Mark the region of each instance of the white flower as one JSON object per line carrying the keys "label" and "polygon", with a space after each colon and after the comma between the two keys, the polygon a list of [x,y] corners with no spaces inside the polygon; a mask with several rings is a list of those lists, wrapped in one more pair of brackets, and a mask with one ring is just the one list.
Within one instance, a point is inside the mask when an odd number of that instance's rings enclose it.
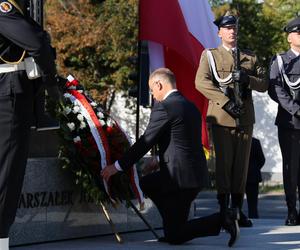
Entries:
{"label": "white flower", "polygon": [[71,123],[67,123],[67,125],[71,131],[75,130],[75,125],[72,121]]}
{"label": "white flower", "polygon": [[80,142],[81,140],[82,139],[78,136],[74,137],[76,138],[73,138],[74,143]]}
{"label": "white flower", "polygon": [[86,123],[85,122],[81,122],[80,125],[80,129],[84,129],[86,127]]}
{"label": "white flower", "polygon": [[112,119],[108,118],[107,121],[107,125],[110,127],[112,127],[114,123]]}
{"label": "white flower", "polygon": [[105,121],[100,119],[99,120],[99,121],[103,127],[105,125]]}
{"label": "white flower", "polygon": [[67,107],[64,108],[63,112],[66,116],[67,115],[73,110],[71,108],[67,106]]}
{"label": "white flower", "polygon": [[97,103],[95,102],[91,102],[90,105],[94,107],[98,106],[97,105]]}
{"label": "white flower", "polygon": [[82,114],[78,114],[77,117],[78,120],[82,122],[84,120],[84,116]]}
{"label": "white flower", "polygon": [[102,118],[103,120],[104,116],[102,112],[98,112],[97,115],[101,120]]}
{"label": "white flower", "polygon": [[79,106],[75,105],[73,108],[73,113],[75,114],[79,112],[80,108]]}
{"label": "white flower", "polygon": [[68,93],[64,93],[64,97],[67,98],[71,97],[71,94]]}

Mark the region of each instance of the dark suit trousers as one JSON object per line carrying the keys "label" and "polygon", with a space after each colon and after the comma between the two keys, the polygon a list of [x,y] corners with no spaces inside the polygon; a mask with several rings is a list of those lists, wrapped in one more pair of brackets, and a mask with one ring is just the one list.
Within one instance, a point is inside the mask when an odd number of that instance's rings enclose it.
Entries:
{"label": "dark suit trousers", "polygon": [[10,96],[0,96],[0,238],[4,238],[8,237],[9,229],[13,222],[15,217],[23,181],[28,153],[30,128],[30,122],[32,118],[32,97],[27,94],[13,94]]}
{"label": "dark suit trousers", "polygon": [[297,186],[298,188],[298,194],[300,190],[300,148],[300,130],[282,128],[278,126],[278,134],[279,142],[282,154],[283,162],[283,179],[287,205],[289,211],[296,209],[296,204],[297,196],[296,198]]}
{"label": "dark suit trousers", "polygon": [[153,202],[155,204],[159,211],[163,221],[164,234],[168,242],[172,244],[181,244],[194,238],[199,237],[218,235],[221,228],[219,213],[208,216],[187,221],[192,201],[195,199],[200,189],[181,189],[176,186],[171,179],[166,171],[164,172],[160,171],[146,176],[141,179],[140,184],[143,191]]}

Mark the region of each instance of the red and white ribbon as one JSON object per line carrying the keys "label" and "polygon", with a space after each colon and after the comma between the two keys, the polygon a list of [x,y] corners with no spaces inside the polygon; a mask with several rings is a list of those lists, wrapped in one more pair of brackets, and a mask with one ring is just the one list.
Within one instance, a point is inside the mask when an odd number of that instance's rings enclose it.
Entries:
{"label": "red and white ribbon", "polygon": [[[88,124],[93,137],[96,143],[99,152],[101,157],[100,165],[102,170],[106,166],[111,162],[110,157],[110,152],[109,145],[101,124],[91,105],[88,101],[85,96],[75,89],[73,89],[73,85],[75,87],[79,84],[78,81],[71,76],[68,76],[68,84],[67,82],[69,96],[67,96],[71,102],[79,107],[79,113],[83,115],[86,120]],[[139,180],[135,164],[130,170],[130,180],[131,186],[140,204],[144,202],[143,194],[139,185]],[[117,126],[127,138],[131,146],[131,140],[127,134],[118,124],[115,119],[112,118]],[[105,180],[103,179],[104,186],[107,194],[110,196],[108,186]],[[110,199],[115,202],[112,198]]]}
{"label": "red and white ribbon", "polygon": [[[107,141],[104,137],[105,136],[102,130],[102,127],[98,119],[91,106],[86,99],[84,95],[75,90],[69,90],[70,96],[68,96],[68,97],[73,104],[79,106],[80,110],[79,111],[84,117],[86,120],[88,124],[93,137],[95,141],[101,157],[101,161],[100,165],[102,170],[107,164],[109,155],[109,148],[102,142]],[[107,193],[108,194],[109,194],[108,190],[108,186],[105,180],[103,179],[104,186]]]}

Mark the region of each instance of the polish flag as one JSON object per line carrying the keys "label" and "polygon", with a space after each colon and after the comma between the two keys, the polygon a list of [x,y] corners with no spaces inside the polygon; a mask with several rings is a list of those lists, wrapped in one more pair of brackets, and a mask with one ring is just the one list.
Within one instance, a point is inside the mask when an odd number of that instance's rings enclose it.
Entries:
{"label": "polish flag", "polygon": [[149,48],[150,70],[151,72],[160,67],[166,67],[173,71],[176,77],[177,85],[178,90],[198,107],[202,115],[202,141],[204,146],[208,149],[208,139],[205,120],[207,111],[208,103],[207,99],[195,88],[195,78],[202,51],[206,48],[210,48],[217,47],[220,42],[217,36],[217,28],[213,23],[214,17],[208,1],[204,0],[140,0],[140,40],[147,40]]}

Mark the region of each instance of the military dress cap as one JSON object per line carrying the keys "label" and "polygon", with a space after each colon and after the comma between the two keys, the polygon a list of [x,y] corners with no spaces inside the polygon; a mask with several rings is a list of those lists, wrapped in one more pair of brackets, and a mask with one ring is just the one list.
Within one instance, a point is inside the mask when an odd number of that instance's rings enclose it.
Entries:
{"label": "military dress cap", "polygon": [[231,26],[236,25],[236,22],[237,20],[235,16],[231,14],[224,14],[226,15],[222,16],[214,21],[214,24],[220,28],[221,27]]}
{"label": "military dress cap", "polygon": [[285,26],[283,30],[288,33],[295,32],[300,32],[300,16],[297,17],[292,20]]}

